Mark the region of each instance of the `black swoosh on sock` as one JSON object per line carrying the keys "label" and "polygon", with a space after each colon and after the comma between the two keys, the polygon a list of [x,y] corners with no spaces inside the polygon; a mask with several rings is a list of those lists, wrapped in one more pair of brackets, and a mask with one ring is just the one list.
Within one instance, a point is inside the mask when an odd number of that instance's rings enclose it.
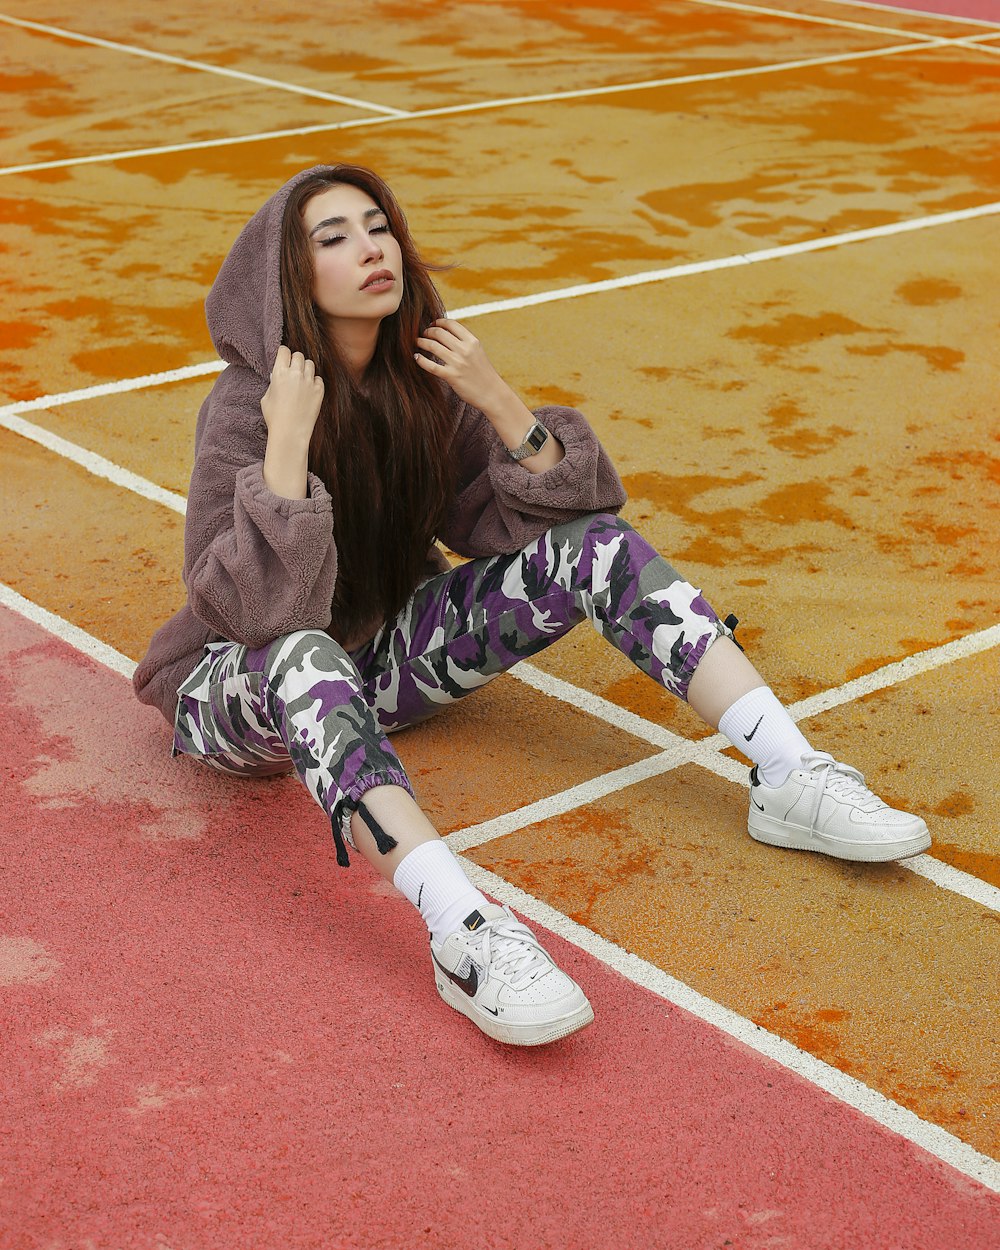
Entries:
{"label": "black swoosh on sock", "polygon": [[745,741],[750,742],[756,733],[764,718],[762,715],[749,734],[744,734]]}

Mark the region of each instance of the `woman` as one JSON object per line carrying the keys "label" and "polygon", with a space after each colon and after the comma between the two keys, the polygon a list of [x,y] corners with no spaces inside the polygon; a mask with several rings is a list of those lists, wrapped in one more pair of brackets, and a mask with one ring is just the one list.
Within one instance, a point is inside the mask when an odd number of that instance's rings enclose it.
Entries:
{"label": "woman", "polygon": [[[683,699],[751,758],[749,832],[760,841],[857,860],[882,861],[916,854],[931,841],[923,820],[888,808],[864,786],[861,774],[811,747],[708,604],[616,513],[626,499],[616,472],[580,412],[557,406],[531,413],[496,372],[472,333],[447,317],[388,186],[366,169],[340,165],[307,170],[287,182],[248,223],[224,263],[207,301],[208,326],[226,367],[200,411],[185,537],[186,606],[159,630],[134,679],[140,700],[159,706],[176,731],[174,749],[227,772],[263,775],[294,769],[329,816],[340,864],[350,843],[413,903],[429,928],[432,965],[441,997],[498,1041],[531,1046],[566,1036],[593,1020],[582,990],[552,962],[529,929],[477,891],[419,807],[386,732],[419,721],[562,636],[584,618],[652,678]],[[438,539],[471,561],[452,570],[434,542]]]}

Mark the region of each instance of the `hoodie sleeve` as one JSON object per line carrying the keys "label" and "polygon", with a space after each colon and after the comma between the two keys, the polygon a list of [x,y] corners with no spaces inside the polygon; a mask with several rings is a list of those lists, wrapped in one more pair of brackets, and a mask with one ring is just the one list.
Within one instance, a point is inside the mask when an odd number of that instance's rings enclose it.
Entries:
{"label": "hoodie sleeve", "polygon": [[320,479],[310,473],[308,498],[291,500],[271,492],[262,475],[267,432],[258,406],[265,385],[252,375],[250,385],[233,385],[234,378],[249,371],[228,369],[217,384],[200,416],[185,532],[185,577],[191,610],[197,618],[224,638],[253,647],[263,646],[284,633],[306,628],[326,629],[331,624],[331,609],[337,562],[333,539],[331,499]]}
{"label": "hoodie sleeve", "polygon": [[617,512],[627,498],[618,474],[583,414],[572,408],[546,405],[534,414],[562,444],[566,454],[555,467],[536,474],[511,459],[508,451],[484,413],[459,400],[458,426],[452,446],[456,475],[457,495],[444,523],[440,537],[453,551],[466,556],[489,556],[518,550],[553,526],[591,512]]}

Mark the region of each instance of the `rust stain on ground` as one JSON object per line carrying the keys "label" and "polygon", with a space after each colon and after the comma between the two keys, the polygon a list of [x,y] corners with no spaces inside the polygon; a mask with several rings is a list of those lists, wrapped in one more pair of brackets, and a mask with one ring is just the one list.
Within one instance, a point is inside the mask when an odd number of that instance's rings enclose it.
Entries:
{"label": "rust stain on ground", "polygon": [[797,1010],[787,1002],[779,1001],[752,1016],[754,1023],[790,1041],[795,1045],[851,1075],[857,1075],[864,1070],[864,1065],[848,1058],[844,1052],[842,1035],[835,1026],[842,1024],[850,1018],[850,1013],[840,1008],[816,1008],[807,1011]]}
{"label": "rust stain on ground", "polygon": [[868,346],[850,345],[845,348],[850,355],[870,357],[882,357],[894,352],[908,353],[920,356],[931,369],[943,372],[955,372],[966,359],[966,353],[958,349],[939,345],[935,346],[909,343],[882,343]]}
{"label": "rust stain on ground", "polygon": [[[683,705],[644,673],[638,672],[603,686],[599,692],[603,698],[655,724],[674,729],[687,738],[696,740],[710,735],[713,731],[701,722],[693,727]],[[740,628],[740,639],[744,639],[744,631]]]}
{"label": "rust stain on ground", "polygon": [[827,501],[832,489],[829,485],[816,482],[787,483],[762,499],[757,507],[766,519],[779,524],[786,525],[804,522],[828,522],[847,529],[855,529],[855,522],[842,510]]}
{"label": "rust stain on ground", "polygon": [[884,654],[879,656],[869,657],[846,670],[845,679],[849,681],[880,669],[903,659],[940,646],[949,639],[902,638],[898,641],[899,651],[894,654]]}
{"label": "rust stain on ground", "polygon": [[896,294],[910,305],[921,307],[935,305],[960,298],[963,293],[962,288],[952,280],[937,278],[913,279],[897,287]]}
{"label": "rust stain on ground", "polygon": [[765,428],[769,431],[768,444],[801,460],[829,450],[845,439],[855,437],[856,431],[838,424],[831,424],[821,431],[809,425],[811,418],[793,398],[786,396],[772,404],[766,411],[768,420]]}
{"label": "rust stain on ground", "polygon": [[905,520],[912,533],[927,535],[938,547],[954,547],[963,539],[980,531],[976,525],[959,526],[954,524],[942,523],[932,516],[907,514]]}
{"label": "rust stain on ground", "polygon": [[[613,233],[579,227],[555,235],[551,229],[552,209],[547,215],[535,212],[536,221],[525,223],[525,213],[517,213],[518,226],[494,231],[488,242],[502,246],[515,248],[519,256],[518,281],[532,285],[566,281],[597,281],[619,277],[623,273],[641,269],[643,260],[657,267],[684,254],[679,249],[655,244],[628,230]],[[475,269],[452,269],[449,274],[449,283],[459,289],[489,294],[506,290],[511,276],[507,266],[492,269],[479,264]]]}
{"label": "rust stain on ground", "polygon": [[647,471],[626,475],[622,480],[628,495],[647,499],[657,507],[693,524],[715,526],[730,532],[739,532],[746,517],[744,509],[736,507],[726,507],[713,510],[693,508],[692,500],[711,491],[746,485],[761,479],[759,474],[747,472],[734,477],[706,474],[693,474],[673,476],[656,471]]}
{"label": "rust stain on ground", "polygon": [[524,388],[524,395],[539,406],[551,405],[575,407],[579,408],[585,404],[586,396],[558,386],[543,385]]}
{"label": "rust stain on ground", "polygon": [[916,464],[940,470],[956,481],[965,481],[970,470],[979,470],[990,484],[1000,486],[1000,458],[993,456],[981,448],[964,448],[955,452],[940,451],[932,452],[918,458]]}
{"label": "rust stain on ground", "polygon": [[936,859],[969,874],[978,879],[996,887],[1000,888],[1000,856],[965,849],[954,844],[942,842],[935,836],[929,853]]}
{"label": "rust stain on ground", "polygon": [[[70,357],[71,363],[94,376],[115,379],[131,375],[142,375],[186,363],[187,354],[206,350],[206,335],[202,310],[196,306],[157,306],[150,303],[131,305],[120,299],[103,299],[87,296],[78,296],[70,299],[53,301],[44,306],[44,311],[55,318],[88,322],[91,335],[104,344],[76,352]],[[169,339],[165,341],[164,331],[168,331]]]}
{"label": "rust stain on ground", "polygon": [[748,340],[772,347],[798,346],[823,340],[832,336],[852,335],[871,332],[871,328],[863,325],[846,316],[836,313],[822,313],[813,315],[790,313],[767,324],[747,325],[728,331],[727,337],[739,340]]}

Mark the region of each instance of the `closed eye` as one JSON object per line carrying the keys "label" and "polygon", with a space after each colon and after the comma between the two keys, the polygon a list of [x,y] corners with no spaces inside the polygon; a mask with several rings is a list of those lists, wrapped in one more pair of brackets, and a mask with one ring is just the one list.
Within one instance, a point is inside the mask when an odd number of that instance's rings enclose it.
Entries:
{"label": "closed eye", "polygon": [[[334,246],[344,241],[349,236],[345,235],[335,235],[319,240],[320,246],[326,248]],[[385,233],[387,234],[391,233],[391,227],[386,223],[370,227],[369,234]]]}

